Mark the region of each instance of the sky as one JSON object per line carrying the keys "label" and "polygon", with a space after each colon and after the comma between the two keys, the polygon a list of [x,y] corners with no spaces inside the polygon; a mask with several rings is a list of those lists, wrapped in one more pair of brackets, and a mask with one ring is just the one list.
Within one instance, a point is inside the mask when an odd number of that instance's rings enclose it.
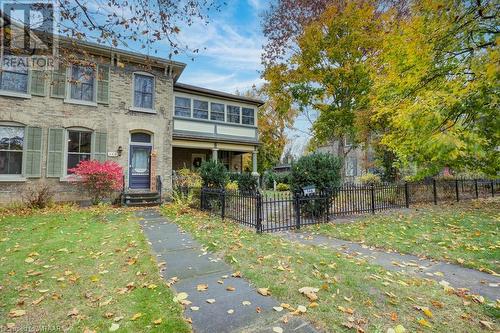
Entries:
{"label": "sky", "polygon": [[229,0],[226,6],[223,6],[220,12],[213,13],[210,17],[208,25],[198,24],[188,27],[181,28],[179,40],[187,44],[192,49],[199,48],[199,53],[192,58],[192,54],[180,55],[173,59],[188,64],[179,80],[181,82],[232,93],[249,89],[254,85],[259,85],[264,83],[259,74],[262,70],[261,59],[262,46],[265,41],[260,24],[260,15],[269,1],[263,0]]}

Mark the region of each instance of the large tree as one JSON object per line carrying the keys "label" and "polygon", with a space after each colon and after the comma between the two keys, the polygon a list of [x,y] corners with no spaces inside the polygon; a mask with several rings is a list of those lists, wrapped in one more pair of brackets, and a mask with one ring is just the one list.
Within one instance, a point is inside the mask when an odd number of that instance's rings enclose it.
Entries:
{"label": "large tree", "polygon": [[[288,139],[286,133],[286,129],[292,127],[296,111],[290,107],[286,109],[280,109],[283,105],[279,103],[268,95],[268,86],[265,85],[259,88],[254,87],[250,90],[243,93],[243,95],[265,101],[264,105],[259,108],[258,113],[259,143],[260,141],[258,160],[258,172],[262,174],[263,172],[271,169],[279,162]],[[247,160],[247,168],[249,168],[250,160]]]}
{"label": "large tree", "polygon": [[499,65],[498,33],[500,28],[498,3],[494,1],[432,0],[423,0],[414,2],[409,16],[402,20],[393,20],[386,25],[380,51],[374,59],[372,102],[370,124],[378,129],[380,135],[380,143],[394,152],[402,164],[415,163],[422,175],[433,174],[445,166],[449,166],[457,170],[465,169],[482,171],[494,175],[500,171],[500,160],[498,148],[500,144],[499,90],[500,76]]}
{"label": "large tree", "polygon": [[380,20],[376,1],[346,1],[342,7],[334,5],[327,7],[324,12],[306,27],[296,41],[296,49],[287,62],[267,66],[265,76],[270,83],[270,90],[277,100],[283,103],[295,104],[304,109],[313,108],[319,112],[312,126],[314,143],[319,146],[336,138],[340,143],[338,147],[340,156],[344,156],[343,138],[357,139],[356,122],[357,114],[364,111],[368,106],[368,96],[371,85],[368,61],[376,49]]}

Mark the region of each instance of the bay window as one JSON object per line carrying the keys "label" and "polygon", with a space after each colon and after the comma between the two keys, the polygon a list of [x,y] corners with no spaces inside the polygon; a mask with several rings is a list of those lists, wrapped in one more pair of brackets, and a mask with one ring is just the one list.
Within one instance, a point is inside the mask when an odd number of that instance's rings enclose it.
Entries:
{"label": "bay window", "polygon": [[23,150],[24,144],[24,127],[0,126],[0,175],[22,175],[22,170]]}

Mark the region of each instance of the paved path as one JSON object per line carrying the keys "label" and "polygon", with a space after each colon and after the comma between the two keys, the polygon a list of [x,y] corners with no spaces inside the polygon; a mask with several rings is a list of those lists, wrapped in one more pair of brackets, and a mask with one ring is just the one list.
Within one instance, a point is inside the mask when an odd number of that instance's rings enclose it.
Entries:
{"label": "paved path", "polygon": [[[165,270],[161,272],[164,279],[168,280],[173,277],[177,277],[179,281],[171,286],[177,293],[185,292],[189,295],[187,299],[193,303],[185,307],[185,316],[191,318],[194,331],[199,332],[223,333],[228,332],[273,332],[273,327],[281,327],[283,332],[306,333],[317,333],[315,329],[299,317],[289,316],[289,321],[285,324],[282,320],[285,310],[279,313],[272,309],[280,304],[273,298],[262,296],[245,279],[232,277],[233,270],[219,258],[212,254],[207,252],[188,234],[182,232],[175,224],[168,222],[155,208],[137,212],[144,231],[157,255],[159,262],[166,262]],[[208,284],[208,290],[200,292],[196,290],[199,284]],[[226,291],[227,286],[235,287],[235,291]],[[211,304],[207,303],[206,299],[215,299],[215,303]],[[252,305],[243,305],[242,301],[249,301]],[[192,306],[199,307],[197,311],[190,310]],[[261,309],[260,313],[256,312],[257,306]],[[228,310],[234,310],[232,314],[228,314]],[[223,281],[222,285],[217,281]]]}
{"label": "paved path", "polygon": [[388,270],[408,273],[435,280],[439,282],[443,280],[448,282],[452,287],[469,289],[472,294],[478,294],[487,297],[492,300],[500,299],[500,278],[486,273],[456,265],[433,260],[425,259],[412,255],[408,255],[392,252],[388,252],[358,243],[347,241],[305,232],[290,232],[281,232],[282,236],[292,241],[296,241],[303,244],[327,247],[336,249],[348,254],[363,258],[370,262],[381,266]]}

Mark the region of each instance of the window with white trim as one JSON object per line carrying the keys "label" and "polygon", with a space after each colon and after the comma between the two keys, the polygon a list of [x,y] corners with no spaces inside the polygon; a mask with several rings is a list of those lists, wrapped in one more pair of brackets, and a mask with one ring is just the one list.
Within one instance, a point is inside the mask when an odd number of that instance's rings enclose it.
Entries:
{"label": "window with white trim", "polygon": [[240,107],[238,106],[227,105],[227,122],[236,123],[240,123]]}
{"label": "window with white trim", "polygon": [[349,156],[351,157],[347,157],[345,164],[345,175],[349,177],[352,177],[357,176],[357,158],[355,157]]}
{"label": "window with white trim", "polygon": [[0,126],[0,175],[18,175],[22,174],[23,147],[24,147],[24,127],[4,126]]}
{"label": "window with white trim", "polygon": [[175,115],[178,116],[187,117],[191,117],[191,99],[183,97],[176,96],[175,99]]}
{"label": "window with white trim", "polygon": [[224,104],[218,103],[211,103],[211,107],[210,118],[212,120],[219,121],[223,121],[225,120],[224,107],[225,107]]}
{"label": "window with white trim", "polygon": [[68,130],[67,153],[67,173],[70,174],[69,168],[70,169],[74,168],[82,161],[91,159],[92,133],[88,131]]}
{"label": "window with white trim", "polygon": [[204,101],[196,100],[197,99],[193,100],[193,118],[204,119],[208,119],[208,102]]}
{"label": "window with white trim", "polygon": [[134,73],[134,107],[144,109],[148,109],[153,110],[154,88],[154,76]]}
{"label": "window with white trim", "polygon": [[74,100],[78,100],[90,102],[95,102],[95,93],[94,89],[95,85],[95,70],[91,67],[73,65],[71,68],[70,92],[70,98]]}
{"label": "window with white trim", "polygon": [[29,75],[27,69],[21,69],[16,71],[8,70],[4,70],[0,71],[0,90],[11,92],[26,94],[28,93],[28,85]]}
{"label": "window with white trim", "polygon": [[243,106],[242,111],[242,123],[248,125],[254,125],[255,123],[255,118],[254,109],[250,108],[244,108]]}

